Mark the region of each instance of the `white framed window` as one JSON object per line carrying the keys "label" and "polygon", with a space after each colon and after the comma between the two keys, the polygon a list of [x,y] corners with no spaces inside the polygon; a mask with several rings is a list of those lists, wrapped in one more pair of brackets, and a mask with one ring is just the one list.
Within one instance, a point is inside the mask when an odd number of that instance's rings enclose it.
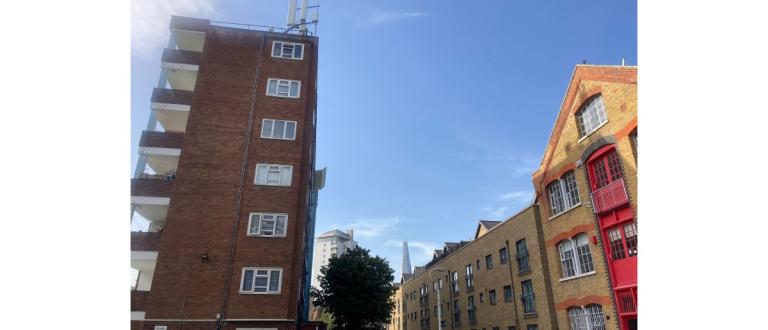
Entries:
{"label": "white framed window", "polygon": [[582,233],[571,239],[561,241],[558,246],[561,262],[561,266],[563,274],[563,278],[568,278],[590,273],[595,271],[590,249],[589,244],[588,236],[586,233]]}
{"label": "white framed window", "polygon": [[281,286],[282,268],[266,268],[244,267],[242,271],[240,290],[240,294],[279,294]]}
{"label": "white framed window", "polygon": [[286,214],[264,213],[250,213],[248,228],[248,236],[280,237],[285,237],[286,235],[288,215]]}
{"label": "white framed window", "polygon": [[296,80],[288,80],[282,79],[270,78],[268,79],[267,94],[268,96],[272,96],[290,98],[300,98],[300,92],[301,82]]}
{"label": "white framed window", "polygon": [[262,124],[261,133],[261,137],[271,139],[291,140],[295,140],[297,123],[296,121],[291,121],[272,119],[263,119]]}
{"label": "white framed window", "polygon": [[273,41],[272,56],[273,57],[283,58],[287,59],[302,60],[303,58],[303,44],[299,43],[293,43],[281,41]]}
{"label": "white framed window", "polygon": [[568,308],[568,314],[571,330],[605,330],[605,323],[601,305],[591,304],[585,307],[576,306]]}
{"label": "white framed window", "polygon": [[270,164],[257,164],[255,184],[260,185],[285,186],[291,186],[292,169],[292,165]]}
{"label": "white framed window", "polygon": [[578,205],[580,202],[579,194],[574,171],[569,171],[560,178],[550,183],[547,187],[549,198],[551,217],[553,217],[570,209]]}
{"label": "white framed window", "polygon": [[575,114],[579,134],[579,138],[583,138],[593,132],[605,123],[607,122],[607,118],[601,96],[600,94],[587,102],[585,106]]}

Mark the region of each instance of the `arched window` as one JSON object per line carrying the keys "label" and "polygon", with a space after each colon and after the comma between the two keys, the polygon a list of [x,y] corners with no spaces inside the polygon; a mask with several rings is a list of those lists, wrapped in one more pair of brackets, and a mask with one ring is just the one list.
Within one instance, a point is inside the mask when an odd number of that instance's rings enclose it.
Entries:
{"label": "arched window", "polygon": [[579,138],[583,138],[596,130],[605,123],[607,122],[607,118],[601,96],[600,94],[587,101],[584,107],[575,113],[576,120],[579,134]]}
{"label": "arched window", "polygon": [[575,306],[568,308],[568,314],[571,330],[605,330],[605,323],[601,305],[591,304],[585,307]]}
{"label": "arched window", "polygon": [[550,183],[547,187],[549,198],[551,216],[557,215],[576,206],[580,203],[579,194],[574,171],[569,171],[560,178]]}
{"label": "arched window", "polygon": [[560,255],[563,278],[568,278],[594,272],[594,266],[589,245],[588,235],[586,233],[582,233],[574,237],[574,238],[561,241],[558,245],[558,250]]}

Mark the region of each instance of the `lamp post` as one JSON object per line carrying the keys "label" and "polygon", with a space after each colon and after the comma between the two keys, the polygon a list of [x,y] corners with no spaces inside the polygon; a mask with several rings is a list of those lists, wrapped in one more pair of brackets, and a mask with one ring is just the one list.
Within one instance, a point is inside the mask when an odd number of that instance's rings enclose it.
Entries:
{"label": "lamp post", "polygon": [[[438,321],[438,330],[443,330],[442,321],[442,309],[440,293],[441,289],[439,282],[438,281],[437,292],[437,301]],[[433,274],[433,272],[444,272],[446,273],[449,272],[445,269],[441,267],[435,267],[431,269],[430,268],[429,275],[430,279],[434,281]],[[442,276],[442,274],[440,278],[441,280]]]}

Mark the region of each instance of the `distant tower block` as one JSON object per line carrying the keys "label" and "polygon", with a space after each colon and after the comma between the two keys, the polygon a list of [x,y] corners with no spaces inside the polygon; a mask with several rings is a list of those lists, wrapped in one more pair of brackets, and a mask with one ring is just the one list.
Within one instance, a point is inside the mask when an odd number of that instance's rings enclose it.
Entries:
{"label": "distant tower block", "polygon": [[410,260],[407,240],[404,240],[402,246],[402,263],[401,270],[403,279],[406,280],[413,276]]}

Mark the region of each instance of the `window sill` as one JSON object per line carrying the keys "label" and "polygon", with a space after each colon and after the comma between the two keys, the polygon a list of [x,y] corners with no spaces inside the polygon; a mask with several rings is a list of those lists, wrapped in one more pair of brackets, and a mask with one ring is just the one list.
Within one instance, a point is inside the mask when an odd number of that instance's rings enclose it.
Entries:
{"label": "window sill", "polygon": [[537,316],[536,312],[533,312],[529,313],[525,313],[524,316],[525,319],[532,319],[537,318]]}
{"label": "window sill", "polygon": [[238,292],[241,294],[250,295],[278,295],[280,294],[279,290],[278,292],[257,292],[243,291]]}
{"label": "window sill", "polygon": [[580,138],[577,143],[580,143],[596,132],[602,127],[606,125],[609,121],[607,119],[605,122],[601,124],[592,131],[584,136],[585,137]]}
{"label": "window sill", "polygon": [[573,276],[565,278],[561,278],[560,277],[559,282],[563,282],[571,280],[589,276],[596,274],[596,271],[592,271],[590,272]]}
{"label": "window sill", "polygon": [[564,214],[569,212],[574,209],[577,208],[582,205],[582,202],[580,202],[575,205],[574,205],[567,209],[559,213],[548,218],[548,220],[552,220]]}
{"label": "window sill", "polygon": [[261,136],[262,139],[274,140],[283,141],[295,141],[295,138],[292,139],[278,138],[269,137]]}
{"label": "window sill", "polygon": [[528,270],[520,271],[516,274],[521,275],[526,275],[531,273],[531,271],[529,268]]}
{"label": "window sill", "polygon": [[247,237],[251,237],[266,238],[285,238],[288,236],[284,235],[261,235],[251,234],[247,234]]}
{"label": "window sill", "polygon": [[300,96],[283,96],[267,94],[267,96],[278,98],[291,99],[300,99]]}

